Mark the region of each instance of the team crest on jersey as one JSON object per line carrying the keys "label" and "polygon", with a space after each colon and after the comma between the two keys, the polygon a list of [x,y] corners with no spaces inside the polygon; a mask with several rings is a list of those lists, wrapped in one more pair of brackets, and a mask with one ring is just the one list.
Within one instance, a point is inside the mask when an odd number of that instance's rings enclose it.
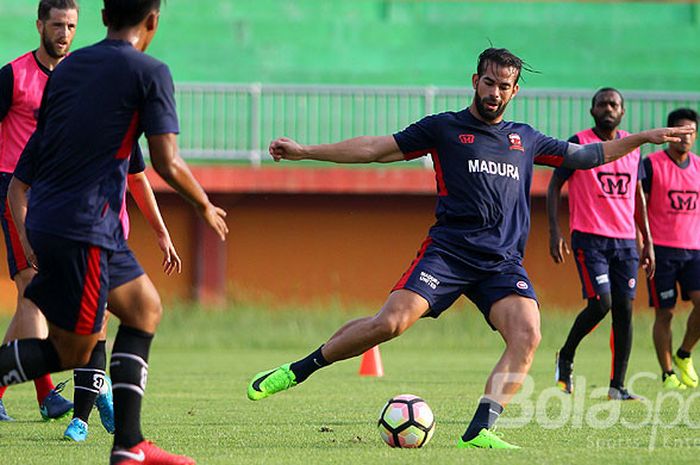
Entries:
{"label": "team crest on jersey", "polygon": [[689,190],[683,191],[672,190],[668,192],[668,196],[671,202],[671,208],[676,211],[693,211],[697,209],[698,197],[699,197],[698,192]]}
{"label": "team crest on jersey", "polygon": [[476,137],[472,134],[461,134],[458,136],[460,143],[465,144],[473,144]]}
{"label": "team crest on jersey", "polygon": [[521,138],[519,134],[515,133],[509,133],[508,137],[510,144],[509,150],[515,150],[524,151]]}
{"label": "team crest on jersey", "polygon": [[629,173],[620,173],[598,172],[597,176],[601,189],[605,194],[615,196],[626,196],[629,194],[631,181],[631,177]]}

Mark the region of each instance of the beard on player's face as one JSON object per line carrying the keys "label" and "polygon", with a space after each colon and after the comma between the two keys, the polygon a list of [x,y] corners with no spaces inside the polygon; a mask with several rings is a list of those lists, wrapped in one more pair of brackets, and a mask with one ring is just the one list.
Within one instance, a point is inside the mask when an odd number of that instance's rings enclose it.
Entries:
{"label": "beard on player's face", "polygon": [[[477,88],[475,91],[475,102],[477,110],[484,120],[489,121],[495,120],[501,116],[505,112],[508,102],[507,100],[502,100],[499,102],[495,99],[491,97],[481,97]],[[496,109],[488,109],[487,105],[496,105]]]}
{"label": "beard on player's face", "polygon": [[617,128],[621,124],[622,114],[616,116],[610,113],[603,113],[605,114],[594,115],[594,119],[596,126],[600,129],[607,131],[611,131]]}
{"label": "beard on player's face", "polygon": [[59,40],[52,40],[48,35],[45,28],[41,36],[42,44],[46,52],[51,58],[58,59],[65,57],[68,52],[68,46],[62,51],[58,50],[55,44]]}

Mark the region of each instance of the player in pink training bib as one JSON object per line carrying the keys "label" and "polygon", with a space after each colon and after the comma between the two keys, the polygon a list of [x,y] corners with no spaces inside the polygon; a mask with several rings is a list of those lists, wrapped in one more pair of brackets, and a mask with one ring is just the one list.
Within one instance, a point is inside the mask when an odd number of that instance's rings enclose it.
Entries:
{"label": "player in pink training bib", "polygon": [[[24,297],[24,290],[36,273],[25,255],[7,203],[7,191],[9,183],[20,155],[37,125],[37,116],[45,86],[53,70],[67,55],[76,31],[78,16],[78,4],[72,0],[40,0],[36,24],[40,37],[40,44],[38,48],[19,57],[0,69],[0,218],[5,240],[9,272],[16,285],[18,295],[16,311],[4,337],[3,343],[25,337],[45,337],[47,332],[45,319],[37,307],[29,300]],[[42,418],[47,419],[59,418],[70,413],[74,405],[59,394],[61,389],[56,389],[49,374],[34,380]],[[8,421],[12,419],[7,413],[2,399],[6,388],[2,387],[0,391],[0,421]]]}
{"label": "player in pink training bib", "polygon": [[[582,339],[595,328],[611,309],[613,330],[611,334],[612,362],[609,393],[610,400],[635,400],[640,399],[626,390],[624,383],[632,342],[632,302],[635,296],[639,259],[636,242],[637,224],[644,238],[642,262],[648,273],[653,273],[654,257],[645,204],[640,181],[645,178],[639,149],[611,163],[588,170],[556,169],[548,186],[547,205],[550,228],[550,254],[556,263],[562,263],[569,249],[560,232],[558,222],[558,206],[562,185],[568,180],[571,242],[587,305],[578,315],[564,344],[557,355],[556,372],[557,383],[564,392],[573,393],[573,363],[576,350]],[[602,88],[592,98],[591,114],[595,122],[595,127],[579,132],[571,138],[570,142],[586,144],[627,137],[628,133],[618,129],[624,113],[624,100],[620,92],[612,88]]]}
{"label": "player in pink training bib", "polygon": [[[668,126],[694,125],[696,133],[683,136],[680,142],[670,143],[666,149],[650,154],[644,161],[647,177],[643,183],[648,199],[649,217],[657,260],[657,270],[655,275],[648,283],[650,303],[655,309],[655,318],[653,337],[658,359],[662,370],[662,381],[665,389],[682,389],[698,387],[698,376],[692,362],[691,353],[700,338],[700,199],[700,158],[691,151],[697,137],[698,115],[694,110],[683,108],[671,112],[668,116]],[[678,295],[678,283],[682,300],[692,301],[693,308],[688,318],[685,335],[676,353],[672,354],[672,338],[671,323]],[[673,371],[673,363],[678,368],[679,376]]]}

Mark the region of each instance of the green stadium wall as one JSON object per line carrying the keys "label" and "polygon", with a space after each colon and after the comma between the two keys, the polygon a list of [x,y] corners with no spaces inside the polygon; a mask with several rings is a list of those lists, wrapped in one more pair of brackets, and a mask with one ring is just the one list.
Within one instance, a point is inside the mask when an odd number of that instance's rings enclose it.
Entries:
{"label": "green stadium wall", "polygon": [[[176,81],[292,83],[388,84],[457,86],[467,84],[479,52],[491,44],[509,48],[523,57],[541,73],[526,76],[526,86],[533,88],[570,88],[589,89],[611,85],[627,90],[700,91],[700,5],[692,2],[484,2],[389,0],[201,0],[195,1],[169,0],[162,10],[162,28],[150,52],[170,64]],[[6,62],[38,44],[33,24],[37,0],[17,0],[0,2],[1,62]],[[77,47],[99,40],[105,34],[100,19],[100,0],[83,0]]]}

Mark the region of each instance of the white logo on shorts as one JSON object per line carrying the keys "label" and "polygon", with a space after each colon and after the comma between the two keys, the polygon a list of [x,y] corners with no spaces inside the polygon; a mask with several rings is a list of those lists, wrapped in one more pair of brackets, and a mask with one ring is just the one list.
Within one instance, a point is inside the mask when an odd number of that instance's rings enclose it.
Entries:
{"label": "white logo on shorts", "polygon": [[609,278],[608,274],[603,274],[595,277],[596,282],[600,285],[605,284],[609,282]]}
{"label": "white logo on shorts", "polygon": [[660,298],[662,299],[666,299],[673,298],[675,295],[675,289],[671,289],[669,290],[663,291],[659,293]]}
{"label": "white logo on shorts", "polygon": [[636,279],[632,278],[628,281],[628,284],[629,288],[634,289],[636,285]]}
{"label": "white logo on shorts", "polygon": [[516,283],[516,287],[522,290],[525,290],[529,288],[529,286],[527,282],[521,280]]}
{"label": "white logo on shorts", "polygon": [[421,272],[419,280],[426,283],[431,289],[435,290],[440,283],[438,279],[431,275],[425,272]]}

